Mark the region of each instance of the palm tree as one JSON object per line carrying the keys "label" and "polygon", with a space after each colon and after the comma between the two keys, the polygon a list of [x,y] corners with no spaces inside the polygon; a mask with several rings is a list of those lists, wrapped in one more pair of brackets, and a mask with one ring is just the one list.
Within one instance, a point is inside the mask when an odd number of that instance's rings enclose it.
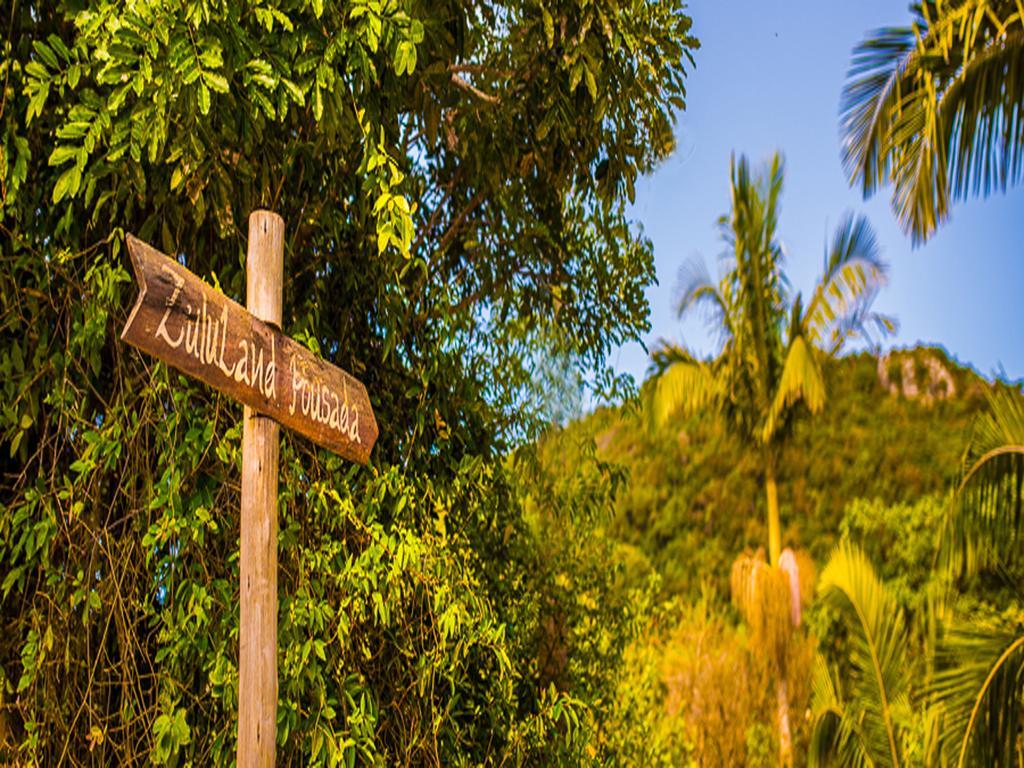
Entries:
{"label": "palm tree", "polygon": [[[685,272],[678,312],[680,318],[699,306],[709,311],[711,324],[721,338],[721,351],[711,360],[701,360],[684,347],[665,345],[655,353],[654,362],[659,371],[653,390],[653,412],[660,425],[677,413],[692,414],[709,408],[721,412],[736,435],[761,454],[767,513],[769,561],[764,572],[754,560],[741,558],[733,572],[734,596],[745,617],[782,617],[789,622],[790,598],[783,586],[788,577],[779,570],[782,541],[777,484],[779,453],[800,402],[815,414],[823,408],[826,395],[822,364],[871,321],[890,331],[893,321],[871,313],[871,305],[887,274],[870,226],[865,219],[846,217],[826,249],[823,274],[805,306],[800,294],[791,297],[783,270],[783,251],[776,234],[783,181],[783,162],[777,153],[763,174],[754,177],[745,156],[731,163],[731,211],[718,221],[727,250],[723,256],[727,269],[716,284],[700,265],[691,264]],[[791,750],[785,663],[789,633],[769,632],[778,641],[764,651],[776,680],[780,758],[784,766],[791,762]],[[765,627],[778,627],[778,622],[768,622]]]}
{"label": "palm tree", "polygon": [[[936,663],[939,670],[932,688],[934,701],[942,713],[942,742],[949,765],[1018,765],[1024,762],[1020,753],[1019,732],[1024,722],[1024,622],[1019,620],[985,625],[966,621],[952,624],[938,649]],[[1002,389],[989,394],[990,411],[980,419],[965,460],[964,473],[943,540],[942,557],[952,576],[968,576],[993,569],[1005,574],[1022,562],[1024,531],[1024,402],[1017,391]]]}
{"label": "palm tree", "polygon": [[890,331],[893,321],[869,311],[879,288],[886,280],[886,268],[880,259],[876,239],[866,219],[846,217],[826,250],[823,274],[805,307],[800,293],[791,298],[783,267],[783,252],[776,233],[783,180],[782,160],[776,153],[764,174],[754,179],[745,156],[731,164],[732,211],[718,221],[728,250],[723,256],[728,266],[720,281],[713,283],[701,266],[691,264],[685,275],[677,311],[680,318],[699,307],[710,310],[710,324],[721,338],[721,351],[711,360],[701,360],[685,348],[667,344],[655,352],[655,366],[659,369],[653,393],[654,414],[660,426],[678,413],[691,414],[710,408],[722,412],[737,436],[761,453],[764,476],[770,564],[777,567],[781,550],[777,473],[780,449],[799,402],[815,414],[823,408],[826,395],[822,364],[871,321]]}
{"label": "palm tree", "polygon": [[1016,0],[930,0],[912,5],[913,20],[909,26],[876,30],[855,49],[842,99],[840,120],[844,164],[851,180],[868,198],[881,185],[893,183],[893,207],[901,224],[917,243],[926,240],[950,215],[950,203],[1017,183],[1024,167],[1024,6]]}

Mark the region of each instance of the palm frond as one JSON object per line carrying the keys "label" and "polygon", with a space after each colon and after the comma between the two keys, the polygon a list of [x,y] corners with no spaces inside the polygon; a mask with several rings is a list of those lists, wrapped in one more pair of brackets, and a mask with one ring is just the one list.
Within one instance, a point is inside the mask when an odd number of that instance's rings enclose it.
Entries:
{"label": "palm frond", "polygon": [[851,335],[863,332],[864,323],[871,317],[870,310],[879,290],[887,281],[887,266],[881,259],[879,246],[873,229],[866,218],[847,214],[841,222],[826,253],[823,274],[811,297],[803,323],[803,330],[812,344],[833,353],[837,352]]}
{"label": "palm frond", "polygon": [[768,443],[784,417],[786,410],[798,402],[803,401],[812,413],[819,413],[824,406],[826,394],[823,374],[813,349],[802,335],[797,335],[790,344],[776,391],[765,420],[761,437],[763,443]]}
{"label": "palm frond", "polygon": [[741,272],[749,259],[750,274],[759,268],[766,270],[760,275],[768,285],[781,278],[781,251],[777,242],[777,229],[784,183],[784,162],[780,153],[774,153],[767,166],[755,173],[745,155],[731,159],[730,178],[731,208],[729,213],[718,220],[723,239],[732,251],[732,270]]}
{"label": "palm frond", "polygon": [[655,378],[677,362],[691,362],[697,359],[691,351],[684,346],[665,339],[659,339],[652,352],[651,359],[648,369],[648,374]]}
{"label": "palm frond", "polygon": [[724,339],[732,335],[733,324],[732,311],[727,292],[727,286],[714,283],[703,261],[694,259],[684,264],[680,269],[678,277],[678,297],[676,305],[677,316],[681,318],[694,309],[705,309],[708,313],[708,328]]}
{"label": "palm frond", "polygon": [[875,333],[880,337],[894,336],[898,332],[899,322],[895,316],[868,310],[864,312],[858,324],[859,328],[858,333],[876,353],[880,348],[880,340],[876,340]]}
{"label": "palm frond", "polygon": [[840,118],[844,163],[852,183],[859,183],[866,197],[887,180],[894,184],[893,205],[900,223],[917,243],[926,239],[949,217],[951,202],[1004,189],[1020,181],[1024,168],[1024,8],[1014,0],[964,0],[960,2],[928,3],[911,27],[879,30],[856,48],[844,93]]}
{"label": "palm frond", "polygon": [[965,453],[964,474],[968,474],[972,466],[983,456],[1003,446],[1024,444],[1024,398],[1016,388],[999,385],[987,394],[988,410],[974,422],[970,445]]}
{"label": "palm frond", "polygon": [[784,184],[784,162],[781,153],[775,152],[770,160],[767,172],[763,178],[763,187],[761,199],[763,203],[761,242],[766,251],[772,250],[778,225],[781,206],[781,196]]}
{"label": "palm frond", "polygon": [[675,415],[693,415],[708,407],[718,408],[723,394],[723,387],[709,364],[689,356],[680,358],[668,365],[656,380],[652,396],[653,415],[658,426],[663,426]]}
{"label": "palm frond", "polygon": [[906,655],[907,634],[902,614],[894,598],[876,575],[872,566],[861,550],[848,542],[842,542],[834,551],[820,579],[819,593],[825,604],[840,613],[849,634],[850,690],[849,710],[855,710],[862,747],[876,766],[900,766],[902,735],[893,719],[892,709],[907,704],[909,692],[909,672]]}
{"label": "palm frond", "polygon": [[892,159],[891,177],[893,182],[892,206],[902,228],[917,244],[928,238],[941,223],[948,219],[950,206],[947,170],[947,148],[941,141],[942,130],[938,106],[938,94],[931,78],[924,80],[922,86],[910,88],[904,92],[890,127],[890,139]]}
{"label": "palm frond", "polygon": [[848,213],[843,217],[833,236],[832,242],[826,252],[822,280],[825,284],[837,278],[844,267],[852,263],[861,263],[874,269],[878,272],[884,274],[888,266],[882,261],[880,248],[877,237],[867,218]]}
{"label": "palm frond", "polygon": [[877,29],[854,50],[841,101],[840,118],[843,163],[851,182],[860,184],[864,197],[869,197],[881,185],[888,181],[890,171],[888,139],[890,128],[890,117],[900,100],[900,82],[907,70],[911,69],[916,49],[916,38],[912,27]]}
{"label": "palm frond", "polygon": [[1008,186],[1018,183],[1024,170],[1024,67],[1024,27],[1018,29],[981,49],[965,63],[957,77],[942,94],[938,107],[938,124],[942,130],[941,143],[948,148],[947,170],[949,195],[954,200],[965,200],[969,195],[986,196],[993,191],[1005,191]]}
{"label": "palm frond", "polygon": [[867,768],[874,764],[864,746],[864,741],[857,712],[848,709],[841,690],[841,681],[821,655],[816,654],[811,685],[812,695],[811,704],[812,712],[811,731],[807,757],[810,768],[829,766],[840,766],[844,768]]}
{"label": "palm frond", "polygon": [[950,765],[1016,766],[1016,744],[1022,723],[1021,703],[1024,692],[1024,636],[1018,627],[1012,629],[964,625],[952,629],[938,647],[939,669],[930,691],[933,700],[941,709],[943,751]]}
{"label": "palm frond", "polygon": [[947,567],[955,574],[965,573],[972,574],[1004,564],[1020,561],[1024,538],[1024,403],[1018,391],[1008,388],[997,390],[989,395],[989,411],[977,421],[971,445],[966,454],[964,471],[943,536],[942,555]]}
{"label": "palm frond", "polygon": [[733,160],[731,171],[732,208],[728,216],[722,219],[723,238],[731,246],[733,262],[723,281],[736,308],[734,314],[742,320],[734,324],[732,338],[736,352],[745,362],[742,371],[745,380],[743,389],[752,396],[749,410],[758,415],[749,422],[758,421],[769,404],[775,380],[780,370],[783,347],[781,335],[787,308],[786,286],[782,270],[783,253],[777,238],[777,227],[784,173],[782,158],[777,152],[763,172],[753,173],[745,156]]}

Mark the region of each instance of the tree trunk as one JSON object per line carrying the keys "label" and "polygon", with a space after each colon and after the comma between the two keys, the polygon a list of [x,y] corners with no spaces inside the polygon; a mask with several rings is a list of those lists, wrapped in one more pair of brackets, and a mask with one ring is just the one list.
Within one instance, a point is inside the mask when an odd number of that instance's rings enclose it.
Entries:
{"label": "tree trunk", "polygon": [[777,701],[777,714],[779,734],[779,753],[780,765],[786,768],[791,768],[793,763],[792,746],[792,737],[789,716],[789,708],[788,687],[785,678],[781,673],[776,685]]}
{"label": "tree trunk", "polygon": [[769,564],[774,567],[778,567],[781,550],[781,527],[779,513],[778,494],[773,461],[769,458],[766,463],[765,472],[765,486],[767,505],[769,544]]}
{"label": "tree trunk", "polygon": [[[774,459],[769,453],[765,461],[765,487],[767,508],[770,564],[773,568],[778,568],[781,554],[781,527]],[[779,669],[776,683],[777,717],[780,765],[786,768],[792,767],[792,736],[789,717],[789,703],[788,688],[785,676],[785,669]]]}

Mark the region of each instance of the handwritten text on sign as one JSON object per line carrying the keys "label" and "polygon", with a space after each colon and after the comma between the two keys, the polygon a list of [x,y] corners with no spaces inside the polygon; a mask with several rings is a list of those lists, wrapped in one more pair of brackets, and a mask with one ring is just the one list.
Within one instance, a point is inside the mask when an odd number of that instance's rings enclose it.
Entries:
{"label": "handwritten text on sign", "polygon": [[122,334],[123,340],[197,378],[350,460],[365,463],[379,433],[365,389],[358,380],[322,359],[250,313],[179,264],[147,244],[129,235],[126,240],[141,291]]}

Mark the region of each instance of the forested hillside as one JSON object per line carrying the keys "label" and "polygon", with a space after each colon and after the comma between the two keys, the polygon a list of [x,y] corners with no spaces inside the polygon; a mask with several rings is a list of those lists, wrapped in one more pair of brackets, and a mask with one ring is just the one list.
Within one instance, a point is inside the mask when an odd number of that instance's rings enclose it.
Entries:
{"label": "forested hillside", "polygon": [[[787,537],[784,545],[808,550],[819,562],[827,556],[837,538],[844,507],[857,499],[876,499],[888,504],[913,502],[924,495],[949,492],[958,477],[973,418],[984,408],[987,383],[974,371],[958,364],[940,349],[923,347],[893,354],[882,360],[866,352],[839,358],[827,372],[829,407],[814,420],[799,420],[780,464],[779,493]],[[654,429],[642,408],[632,405],[621,408],[602,408],[549,439],[542,451],[554,467],[577,473],[578,463],[563,460],[567,451],[577,451],[577,462],[589,463],[588,441],[609,472],[621,476],[608,533],[617,540],[635,547],[664,578],[665,591],[693,597],[709,579],[726,597],[730,563],[745,547],[756,548],[764,538],[760,471],[755,457],[728,436],[718,415],[680,419],[665,429]]]}

